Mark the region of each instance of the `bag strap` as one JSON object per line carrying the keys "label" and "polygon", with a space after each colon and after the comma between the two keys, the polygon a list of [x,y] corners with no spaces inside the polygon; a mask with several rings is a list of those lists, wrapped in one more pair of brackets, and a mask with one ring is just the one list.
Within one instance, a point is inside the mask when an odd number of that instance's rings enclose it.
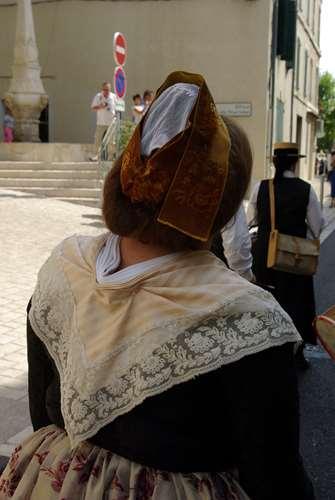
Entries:
{"label": "bag strap", "polygon": [[268,183],[269,185],[269,191],[270,209],[271,227],[271,231],[272,233],[275,229],[275,203],[274,188],[274,184],[273,179],[269,179]]}
{"label": "bag strap", "polygon": [[314,239],[315,240],[319,240],[319,239],[315,234],[311,227],[309,226],[307,222],[306,221],[307,230],[309,230]]}

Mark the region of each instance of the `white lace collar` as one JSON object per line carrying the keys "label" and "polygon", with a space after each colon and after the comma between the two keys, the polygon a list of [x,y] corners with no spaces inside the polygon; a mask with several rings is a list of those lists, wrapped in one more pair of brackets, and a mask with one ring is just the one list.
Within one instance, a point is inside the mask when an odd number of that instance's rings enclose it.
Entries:
{"label": "white lace collar", "polygon": [[291,320],[271,295],[248,282],[226,268],[221,261],[208,251],[185,252],[158,268],[140,274],[126,283],[99,284],[96,280],[96,263],[99,252],[106,240],[106,234],[95,238],[79,236],[68,238],[57,247],[40,271],[29,314],[30,322],[35,333],[45,344],[58,369],[61,385],[61,403],[65,426],[72,446],[95,435],[102,427],[141,404],[146,398],[157,395],[178,384],[268,348],[301,340]]}

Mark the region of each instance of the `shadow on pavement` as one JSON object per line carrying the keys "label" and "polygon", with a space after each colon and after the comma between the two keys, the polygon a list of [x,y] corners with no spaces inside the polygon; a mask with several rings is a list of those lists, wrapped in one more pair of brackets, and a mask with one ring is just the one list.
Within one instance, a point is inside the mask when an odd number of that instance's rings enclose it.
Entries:
{"label": "shadow on pavement", "polygon": [[335,428],[334,424],[335,404],[335,365],[334,361],[325,359],[311,359],[311,369],[299,374],[300,403],[301,423],[301,451],[306,468],[314,485],[317,500],[334,500],[335,484],[335,460],[334,456],[335,444]]}
{"label": "shadow on pavement", "polygon": [[94,219],[103,220],[101,215],[99,214],[82,214],[82,217],[85,218],[90,219]]}
{"label": "shadow on pavement", "polygon": [[100,228],[106,229],[106,227],[103,221],[103,220],[102,216],[98,213],[99,214],[82,214],[82,218],[92,220],[92,222],[83,222],[82,225],[85,226]]}
{"label": "shadow on pavement", "polygon": [[[324,242],[321,246],[321,249],[319,263],[319,267],[314,279],[317,313],[320,314],[330,307],[335,304],[335,254],[334,250],[335,246],[335,232],[333,232]],[[335,492],[334,497],[335,499]]]}
{"label": "shadow on pavement", "polygon": [[21,198],[40,199],[44,199],[47,197],[43,196],[39,196],[35,194],[34,195],[26,194],[23,195],[21,191],[20,193],[16,194],[2,193],[0,193],[0,198]]}
{"label": "shadow on pavement", "polygon": [[106,229],[106,225],[105,227],[104,223],[100,222],[94,222],[90,223],[82,223],[82,226],[86,226],[100,228]]}

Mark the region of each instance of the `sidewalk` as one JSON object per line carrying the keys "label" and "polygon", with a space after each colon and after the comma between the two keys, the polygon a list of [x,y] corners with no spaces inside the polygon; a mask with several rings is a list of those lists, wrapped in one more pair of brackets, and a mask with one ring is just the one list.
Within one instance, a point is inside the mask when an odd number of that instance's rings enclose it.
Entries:
{"label": "sidewalk", "polygon": [[[324,217],[325,223],[321,236],[321,244],[325,241],[334,229],[335,219],[335,209],[329,208],[330,202],[330,183],[325,180],[324,185],[323,210]],[[312,186],[320,200],[321,184],[321,177],[315,177],[311,182]]]}
{"label": "sidewalk", "polygon": [[76,205],[48,198],[38,198],[24,193],[0,190],[0,253],[1,257],[0,280],[1,285],[0,292],[0,455],[9,456],[14,445],[31,432],[28,406],[27,387],[26,334],[26,306],[33,292],[36,280],[37,272],[52,250],[62,239],[74,233],[81,233],[93,235],[102,232],[98,209]]}

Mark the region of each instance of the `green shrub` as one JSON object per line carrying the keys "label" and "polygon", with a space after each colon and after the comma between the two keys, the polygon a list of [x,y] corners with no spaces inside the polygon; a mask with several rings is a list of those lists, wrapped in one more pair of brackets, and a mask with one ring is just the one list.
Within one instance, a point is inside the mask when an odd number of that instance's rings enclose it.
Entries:
{"label": "green shrub", "polygon": [[121,121],[119,134],[116,138],[116,154],[115,158],[109,158],[107,161],[107,157],[103,153],[100,159],[99,158],[99,162],[100,172],[103,179],[112,167],[114,163],[114,159],[120,157],[120,155],[126,147],[135,129],[135,124],[129,120]]}
{"label": "green shrub", "polygon": [[121,120],[120,133],[120,137],[118,147],[118,152],[119,154],[123,152],[123,151],[126,147],[136,127],[134,123],[129,120],[123,120],[122,122]]}

